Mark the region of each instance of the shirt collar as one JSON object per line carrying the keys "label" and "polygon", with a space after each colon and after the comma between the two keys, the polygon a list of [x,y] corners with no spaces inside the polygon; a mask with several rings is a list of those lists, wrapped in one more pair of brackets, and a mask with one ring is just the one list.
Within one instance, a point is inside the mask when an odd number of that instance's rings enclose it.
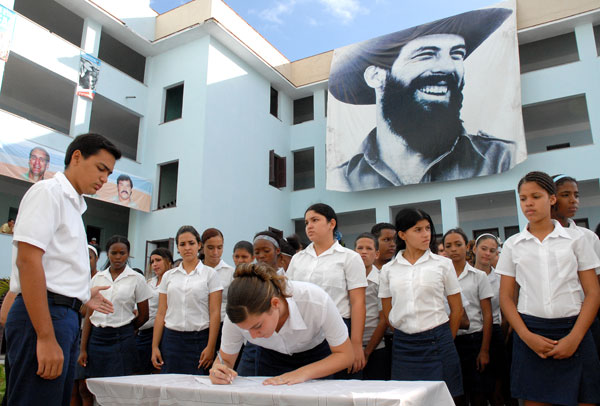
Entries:
{"label": "shirt collar", "polygon": [[132,269],[128,264],[125,268],[113,282],[110,272],[110,267],[104,270],[99,272],[107,278],[114,283],[115,283],[119,280],[129,276],[134,276],[138,273]]}
{"label": "shirt collar", "polygon": [[367,281],[370,281],[376,283],[374,284],[379,284],[379,270],[373,264],[373,266],[370,272],[367,276]]}
{"label": "shirt collar", "polygon": [[[334,240],[334,242],[332,246],[318,256],[322,256],[331,254],[335,251],[340,252],[344,252],[344,248],[341,246],[337,240]],[[317,256],[314,246],[314,243],[312,243],[303,251],[310,255],[316,258]]]}
{"label": "shirt collar", "polygon": [[471,266],[467,261],[463,270],[459,276],[458,277],[459,281],[460,280],[466,277],[469,272],[471,272],[475,273],[475,268]]}
{"label": "shirt collar", "polygon": [[289,326],[290,329],[295,330],[306,330],[307,327],[298,308],[296,303],[293,299],[293,297],[286,298],[288,306],[288,313],[289,311],[288,319],[285,324]]}
{"label": "shirt collar", "polygon": [[[203,261],[199,261],[195,269],[190,272],[189,275],[193,274],[195,272],[199,272],[204,266],[205,265],[201,262]],[[182,262],[175,268],[175,271],[178,271],[184,274],[188,274],[186,271],[183,267],[183,262]]]}
{"label": "shirt collar", "polygon": [[71,183],[62,172],[58,172],[54,174],[54,179],[56,179],[63,191],[77,206],[77,208],[82,215],[86,211],[87,207],[84,197],[77,192]]}
{"label": "shirt collar", "polygon": [[[552,219],[554,226],[553,231],[544,239],[551,238],[556,238],[561,237],[569,239],[572,239],[572,237],[558,221],[554,219]],[[528,226],[526,226],[523,231],[520,232],[515,239],[515,245],[521,241],[526,240],[536,239],[536,237],[528,231]]]}
{"label": "shirt collar", "polygon": [[403,256],[404,250],[401,251],[397,253],[395,257],[392,261],[402,264],[411,266],[420,264],[421,263],[428,261],[429,259],[433,259],[433,255],[429,249],[414,263],[416,264],[411,264]]}

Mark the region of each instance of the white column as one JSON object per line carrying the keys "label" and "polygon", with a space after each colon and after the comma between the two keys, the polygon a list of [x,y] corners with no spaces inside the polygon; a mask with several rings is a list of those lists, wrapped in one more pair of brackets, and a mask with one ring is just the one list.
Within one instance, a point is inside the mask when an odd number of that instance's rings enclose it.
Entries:
{"label": "white column", "polygon": [[581,61],[592,59],[590,60],[595,60],[597,57],[597,50],[595,42],[593,27],[592,23],[589,23],[575,27],[575,33],[579,57]]}
{"label": "white column", "polygon": [[[71,118],[70,133],[73,137],[80,134],[88,132],[90,124],[92,105],[92,101],[83,97],[79,97],[75,93]],[[96,56],[98,55],[102,25],[88,18],[84,20],[82,39],[81,42],[81,47],[83,51]]]}
{"label": "white column", "polygon": [[454,197],[443,197],[440,201],[441,206],[442,222],[443,230],[436,230],[437,233],[443,233],[448,230],[454,228],[458,227],[459,223],[458,218],[458,210],[456,200]]}

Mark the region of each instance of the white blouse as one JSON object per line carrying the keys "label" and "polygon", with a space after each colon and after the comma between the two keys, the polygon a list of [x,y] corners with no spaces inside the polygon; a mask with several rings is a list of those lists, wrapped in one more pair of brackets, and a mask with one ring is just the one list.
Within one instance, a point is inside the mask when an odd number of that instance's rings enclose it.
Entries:
{"label": "white blouse", "polygon": [[139,330],[144,330],[148,329],[153,328],[157,310],[158,309],[159,295],[157,283],[158,283],[158,277],[155,276],[147,281],[147,284],[150,289],[152,296],[148,299],[149,317],[148,321],[144,325],[139,328]]}
{"label": "white blouse", "polygon": [[500,325],[502,321],[501,318],[501,311],[499,301],[500,279],[500,275],[498,275],[493,267],[492,266],[491,272],[487,276],[489,282],[492,289],[493,295],[494,295],[491,300],[492,304],[492,308],[493,324],[497,324]]}
{"label": "white blouse", "polygon": [[364,264],[359,254],[354,251],[343,247],[336,241],[329,249],[317,256],[312,242],[307,248],[293,256],[286,273],[287,278],[291,280],[311,282],[321,287],[330,295],[343,318],[350,318],[351,309],[348,291],[353,289],[367,287],[366,271]]}
{"label": "white blouse", "polygon": [[462,273],[457,277],[462,290],[461,295],[465,297],[468,302],[468,306],[465,306],[465,310],[469,319],[470,325],[468,330],[459,329],[457,334],[462,335],[483,331],[483,318],[480,301],[484,299],[489,299],[493,297],[493,292],[485,272],[479,270],[466,263],[465,268]]}
{"label": "white blouse", "polygon": [[109,269],[98,272],[92,279],[92,287],[97,286],[111,286],[107,289],[100,291],[103,296],[112,302],[114,309],[114,313],[106,314],[94,311],[90,317],[90,322],[97,327],[120,327],[125,325],[131,323],[135,316],[133,312],[137,304],[152,297],[152,293],[143,276],[128,266],[127,266],[113,282]]}
{"label": "white blouse", "polygon": [[245,340],[264,348],[270,349],[288,355],[310,350],[326,340],[330,346],[338,346],[344,343],[348,338],[348,332],[347,328],[330,296],[321,288],[311,283],[303,282],[289,281],[288,286],[291,297],[287,298],[289,313],[288,319],[284,323],[279,332],[275,331],[270,337],[253,338],[249,332],[240,328],[226,317],[223,326],[221,342],[221,350],[227,354],[237,354]]}
{"label": "white blouse", "polygon": [[[577,226],[575,222],[571,219],[568,219],[568,227],[571,231],[571,229],[576,230],[582,233],[585,238],[593,249],[597,257],[600,258],[600,240],[594,231],[591,230],[584,227]],[[596,274],[600,276],[600,267],[596,267]]]}
{"label": "white blouse", "polygon": [[444,297],[460,293],[461,289],[452,263],[450,259],[434,254],[428,249],[414,264],[410,264],[403,256],[401,251],[392,261],[383,266],[380,275],[379,298],[392,298],[392,308],[389,315],[389,321],[392,326],[408,334],[413,334],[426,331],[445,323],[449,320],[444,307]]}
{"label": "white blouse", "polygon": [[[381,300],[378,296],[379,288],[380,270],[373,265],[372,269],[367,278],[368,285],[366,289],[366,296],[365,300],[366,308],[366,316],[363,337],[363,347],[366,347],[379,323],[379,314],[382,309]],[[383,348],[385,345],[384,341],[382,340],[375,349]]]}
{"label": "white blouse", "polygon": [[165,317],[165,327],[178,331],[200,331],[209,327],[210,318],[209,305],[209,294],[223,289],[219,277],[213,268],[206,266],[199,262],[195,269],[188,274],[184,269],[182,264],[164,274],[159,289],[159,293],[167,295],[167,311]]}
{"label": "white blouse", "polygon": [[221,260],[214,269],[219,277],[223,288],[222,296],[221,315],[221,320],[223,321],[225,317],[226,311],[227,297],[228,289],[233,279],[235,269],[222,260]]}
{"label": "white blouse", "polygon": [[496,269],[498,274],[515,278],[520,287],[517,309],[521,313],[543,318],[557,318],[575,316],[579,314],[584,296],[577,272],[600,267],[600,261],[581,232],[568,228],[564,228],[554,219],[554,230],[541,242],[529,232],[527,228],[507,240],[504,245]]}

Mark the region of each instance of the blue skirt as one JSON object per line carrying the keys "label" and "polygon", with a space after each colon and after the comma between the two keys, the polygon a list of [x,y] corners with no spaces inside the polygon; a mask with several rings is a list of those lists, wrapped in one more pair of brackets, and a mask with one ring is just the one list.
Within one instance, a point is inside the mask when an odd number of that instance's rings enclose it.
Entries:
{"label": "blue skirt", "polygon": [[208,341],[209,330],[182,332],[169,329],[165,327],[163,332],[163,336],[161,342],[161,351],[164,364],[161,369],[161,373],[168,373],[198,375],[208,375],[210,369],[198,368],[201,353],[206,348]]}
{"label": "blue skirt", "polygon": [[474,393],[480,393],[489,394],[493,392],[495,383],[488,363],[483,372],[477,371],[477,358],[481,349],[483,335],[482,331],[469,334],[461,335],[457,335],[455,342],[461,365],[461,370],[463,378],[463,388],[465,394]]}
{"label": "blue skirt", "polygon": [[[522,341],[518,334],[513,334],[513,349],[511,373],[511,390],[513,398],[563,405],[576,405],[580,403],[600,403],[600,365],[592,337],[588,330],[573,356],[567,359],[541,358]],[[520,314],[529,331],[557,341],[569,333],[577,320],[578,316],[552,319],[546,319]]]}
{"label": "blue skirt", "polygon": [[[334,379],[345,379],[343,380],[352,379],[363,379],[363,372],[362,370],[352,374],[347,372],[347,369],[343,369],[343,370],[338,372],[334,374]],[[349,318],[343,318],[343,320],[346,325],[348,332],[349,339],[351,336],[351,319]]]}
{"label": "blue skirt", "polygon": [[448,322],[431,329],[417,334],[408,334],[396,329],[394,333],[392,353],[392,365],[391,380],[397,380],[416,381],[420,380],[427,381],[444,381],[453,397],[463,395],[462,375],[460,367],[460,362]]}
{"label": "blue skirt", "polygon": [[153,372],[157,371],[154,367],[151,361],[152,350],[153,328],[147,328],[149,329],[139,330],[135,338],[139,361],[137,374],[150,374]]}
{"label": "blue skirt", "polygon": [[258,346],[249,342],[247,342],[243,347],[240,360],[236,370],[239,376],[257,376],[257,362],[258,364],[257,356]]}
{"label": "blue skirt", "polygon": [[257,367],[257,376],[277,376],[292,371],[309,364],[322,360],[331,354],[328,343],[324,340],[323,342],[311,349],[290,355],[285,354],[269,349],[261,347],[257,347],[258,360]]}
{"label": "blue skirt", "polygon": [[85,378],[105,377],[133,375],[138,367],[138,357],[135,342],[133,324],[128,324],[117,328],[92,326],[87,348],[88,358],[88,362],[85,368]]}

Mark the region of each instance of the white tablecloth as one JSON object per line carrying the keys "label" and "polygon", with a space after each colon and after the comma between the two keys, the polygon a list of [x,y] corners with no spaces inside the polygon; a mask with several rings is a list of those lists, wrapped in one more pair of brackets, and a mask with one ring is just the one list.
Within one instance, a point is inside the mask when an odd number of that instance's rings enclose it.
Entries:
{"label": "white tablecloth", "polygon": [[207,377],[171,374],[160,375],[150,375],[87,379],[88,386],[101,406],[122,405],[164,406],[169,405],[195,406],[200,405],[216,406],[225,405],[258,405],[339,406],[437,406],[454,405],[452,398],[444,382],[370,381],[346,380],[317,380],[289,386],[266,386],[261,383],[266,378],[256,377],[237,377],[232,385],[212,385]]}

